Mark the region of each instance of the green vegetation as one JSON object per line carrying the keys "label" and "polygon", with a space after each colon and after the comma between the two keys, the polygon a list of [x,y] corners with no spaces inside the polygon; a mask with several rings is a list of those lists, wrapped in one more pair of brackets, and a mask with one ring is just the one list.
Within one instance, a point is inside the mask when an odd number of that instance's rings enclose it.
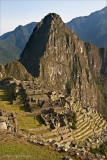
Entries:
{"label": "green vegetation", "polygon": [[16,100],[16,95],[15,84],[14,86],[13,84],[9,86],[6,93],[7,100],[10,101],[11,104],[13,104],[13,100]]}
{"label": "green vegetation", "polygon": [[7,99],[7,94],[6,90],[2,91],[4,90],[0,90],[0,109],[5,110],[8,112],[11,112],[11,104],[10,103]]}
{"label": "green vegetation", "polygon": [[107,156],[107,143],[103,143],[105,144],[102,144],[98,147],[100,148],[94,148],[96,149],[92,148],[91,147],[90,152],[94,154],[99,153],[97,154],[101,154]]}
{"label": "green vegetation", "polygon": [[51,135],[53,136],[44,137],[42,138],[47,139],[56,138],[58,136],[56,135]]}
{"label": "green vegetation", "polygon": [[20,130],[28,131],[29,130],[30,133],[30,130],[28,129],[32,129],[36,128],[44,124],[43,123],[43,122],[40,116],[38,115],[39,116],[34,116],[30,115],[32,116],[27,116],[21,115],[17,114],[19,115],[16,115],[16,117],[19,127]]}
{"label": "green vegetation", "polygon": [[34,131],[30,131],[31,134],[42,134],[52,131],[49,129],[44,129],[46,130]]}
{"label": "green vegetation", "polygon": [[22,100],[20,95],[18,101],[17,99],[13,101],[13,104],[10,103],[10,99],[9,98],[10,96],[8,90],[0,90],[0,109],[4,110],[8,112],[12,112],[11,111],[18,113],[24,113],[29,112],[28,108],[24,105]]}
{"label": "green vegetation", "polygon": [[12,80],[14,78],[18,80],[34,80],[34,79],[30,73],[28,73],[24,66],[18,61],[13,61],[9,63],[5,66],[1,65],[0,66],[0,71],[2,75],[2,77],[0,77],[1,80]]}
{"label": "green vegetation", "polygon": [[31,111],[36,110],[38,110],[42,108],[38,105],[33,105],[35,106],[31,106],[30,109]]}
{"label": "green vegetation", "polygon": [[11,132],[11,134],[3,132],[3,134],[1,131],[0,136],[0,159],[5,160],[17,160],[15,159],[22,160],[30,160],[28,159],[33,160],[61,160],[61,158],[64,154],[63,153],[59,153],[56,151],[55,151],[51,148],[38,145],[34,144],[28,142],[18,135],[16,134],[12,134]]}
{"label": "green vegetation", "polygon": [[76,129],[77,129],[76,123],[74,122],[73,121],[72,126],[71,128],[75,130]]}
{"label": "green vegetation", "polygon": [[18,80],[33,80],[33,76],[32,78],[31,74],[29,74],[23,65],[18,61],[13,61],[9,63],[5,66],[5,68],[6,76],[9,77],[13,77],[17,79]]}

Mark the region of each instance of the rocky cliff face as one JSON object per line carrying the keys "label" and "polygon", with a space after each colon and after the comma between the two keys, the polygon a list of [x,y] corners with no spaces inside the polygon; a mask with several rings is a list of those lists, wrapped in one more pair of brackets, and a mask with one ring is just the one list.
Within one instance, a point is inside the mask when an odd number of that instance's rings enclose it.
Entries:
{"label": "rocky cliff face", "polygon": [[1,80],[4,76],[5,78],[5,68],[1,63],[0,66],[0,78]]}
{"label": "rocky cliff face", "polygon": [[38,23],[31,36],[20,58],[20,61],[33,76],[39,77],[41,83],[45,85],[45,87],[52,88],[66,92],[71,95],[74,99],[79,100],[79,103],[86,105],[90,105],[94,107],[97,107],[101,109],[104,101],[103,95],[100,92],[95,82],[95,78],[99,76],[101,71],[105,74],[107,73],[106,65],[107,51],[106,49],[100,49],[96,47],[90,43],[85,43],[79,39],[79,38],[73,31],[68,29],[65,25],[61,19],[57,14],[51,13],[44,18],[40,23]]}

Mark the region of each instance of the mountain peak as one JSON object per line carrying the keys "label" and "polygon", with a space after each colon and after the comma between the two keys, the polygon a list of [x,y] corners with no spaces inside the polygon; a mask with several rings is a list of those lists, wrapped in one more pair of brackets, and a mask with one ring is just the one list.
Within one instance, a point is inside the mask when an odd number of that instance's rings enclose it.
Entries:
{"label": "mountain peak", "polygon": [[64,23],[59,15],[55,13],[50,13],[44,17],[37,25],[37,29],[38,28],[43,24],[48,25],[46,26],[51,26],[52,22],[56,24],[59,23],[60,24],[64,24]]}
{"label": "mountain peak", "polygon": [[58,14],[54,13],[50,13],[44,17],[44,19],[48,19],[46,18],[52,17],[53,19],[57,18],[61,19],[61,18]]}
{"label": "mountain peak", "polygon": [[[42,56],[46,54],[51,54],[51,53],[47,51],[50,47],[51,45],[53,48],[52,55],[55,48],[54,48],[57,44],[58,42],[56,41],[60,40],[62,41],[61,43],[65,45],[66,41],[66,38],[68,43],[69,43],[69,35],[67,39],[66,35],[72,34],[71,32],[64,23],[60,17],[60,16],[55,13],[50,13],[44,17],[37,25],[34,29],[32,34],[22,54],[20,58],[20,60],[24,66],[28,69],[28,71],[32,73],[32,75],[37,76],[38,78],[39,74],[39,61]],[[31,60],[32,62],[32,66],[34,67],[31,67],[31,64],[26,66],[28,60],[29,58],[29,64]],[[36,60],[37,63],[35,63],[35,58]],[[34,57],[34,59],[31,58]]]}

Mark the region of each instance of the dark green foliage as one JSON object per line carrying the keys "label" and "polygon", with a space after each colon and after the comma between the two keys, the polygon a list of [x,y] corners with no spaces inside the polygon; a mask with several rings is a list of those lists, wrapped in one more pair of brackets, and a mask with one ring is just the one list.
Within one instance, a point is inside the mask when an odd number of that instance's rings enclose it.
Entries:
{"label": "dark green foliage", "polygon": [[7,89],[7,100],[10,101],[11,104],[13,104],[13,100],[16,100],[16,94],[15,85],[14,84],[10,85]]}
{"label": "dark green foliage", "polygon": [[73,130],[77,129],[76,123],[74,121],[72,124],[72,129],[75,129]]}
{"label": "dark green foliage", "polygon": [[4,80],[2,81],[9,80],[13,80],[13,78],[11,77],[7,77],[2,79]]}
{"label": "dark green foliage", "polygon": [[20,91],[21,99],[23,104],[24,104],[25,111],[30,112],[31,112],[31,110],[28,105],[28,101],[29,101],[27,94],[26,95],[23,89],[21,90]]}
{"label": "dark green foliage", "polygon": [[99,148],[94,148],[96,149],[92,148],[91,147],[90,152],[94,154],[99,153],[97,154],[101,154],[107,156],[107,142],[105,143],[100,145]]}

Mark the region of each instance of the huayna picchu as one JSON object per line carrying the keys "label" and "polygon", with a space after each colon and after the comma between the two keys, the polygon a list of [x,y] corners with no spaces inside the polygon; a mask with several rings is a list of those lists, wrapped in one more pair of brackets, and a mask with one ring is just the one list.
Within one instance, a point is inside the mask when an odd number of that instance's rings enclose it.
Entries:
{"label": "huayna picchu", "polygon": [[48,88],[58,90],[69,93],[83,105],[89,105],[95,107],[99,109],[101,113],[103,113],[107,115],[107,111],[105,102],[106,96],[105,97],[100,92],[97,85],[95,81],[101,76],[107,75],[107,49],[100,49],[90,43],[85,43],[79,39],[79,38],[73,31],[68,29],[61,19],[60,16],[54,13],[51,13],[45,17],[40,23],[38,23],[31,36],[20,58],[20,61],[31,74],[36,77],[39,77],[41,83]]}
{"label": "huayna picchu", "polygon": [[[93,154],[95,148],[99,149],[102,145],[107,146],[107,124],[106,120],[107,112],[106,103],[107,95],[106,91],[107,71],[107,48],[98,48],[90,43],[85,43],[71,30],[65,25],[59,15],[50,12],[41,22],[40,21],[34,29],[24,50],[22,53],[19,61],[13,62],[5,66],[1,66],[1,71],[2,79],[0,82],[1,107],[0,114],[0,130],[12,130],[11,123],[2,115],[6,111],[5,116],[8,112],[12,113],[14,122],[16,122],[17,129],[14,131],[24,135],[27,140],[36,144],[53,147],[56,150],[66,153],[69,158],[64,157],[65,160],[72,158],[73,159],[91,160],[95,159],[100,160],[106,159],[107,154],[105,150],[103,155],[99,154],[101,150],[95,154]],[[17,63],[16,71],[18,67],[17,75],[12,74],[16,65]],[[23,68],[23,73],[19,74],[20,68]],[[6,69],[8,70],[8,74],[6,76]],[[11,105],[6,102],[10,101]],[[23,79],[19,78],[23,75]],[[8,99],[4,98],[8,95]]]}

